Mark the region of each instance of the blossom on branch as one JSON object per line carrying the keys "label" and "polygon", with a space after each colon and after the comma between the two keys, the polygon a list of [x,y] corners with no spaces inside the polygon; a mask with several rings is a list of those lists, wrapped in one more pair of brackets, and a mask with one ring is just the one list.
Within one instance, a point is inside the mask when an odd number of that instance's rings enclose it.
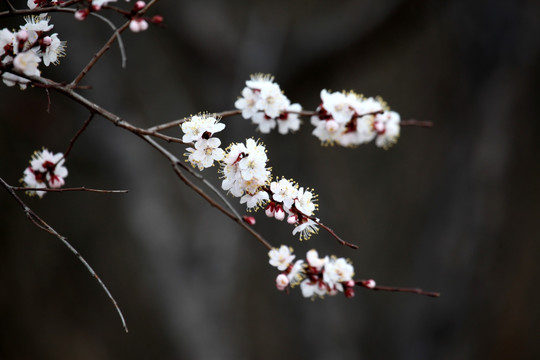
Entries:
{"label": "blossom on branch", "polygon": [[[65,179],[68,174],[67,168],[63,165],[65,161],[63,153],[58,153],[54,154],[46,149],[34,152],[30,161],[30,166],[25,169],[23,178],[21,180],[27,188],[61,188],[65,183]],[[33,195],[37,195],[41,198],[45,193],[44,191],[37,191],[31,190],[26,193],[31,196]]]}
{"label": "blossom on branch", "polygon": [[343,258],[336,258],[335,256],[319,258],[317,251],[313,249],[307,252],[306,257],[306,261],[302,260],[297,260],[295,264],[291,264],[295,257],[292,254],[293,249],[282,244],[279,249],[275,248],[269,251],[270,264],[278,268],[281,272],[276,279],[276,287],[282,291],[300,284],[300,288],[303,296],[309,298],[332,296],[342,292],[348,297],[354,296],[353,287],[356,285],[353,279],[354,275],[354,267],[349,261]]}
{"label": "blossom on branch", "polygon": [[251,119],[253,123],[258,125],[257,129],[262,133],[268,133],[278,125],[278,131],[282,134],[286,134],[290,131],[297,131],[300,125],[300,121],[297,114],[289,113],[301,111],[302,107],[298,104],[291,104],[290,100],[285,96],[281,90],[279,85],[273,81],[274,79],[272,75],[259,73],[251,75],[251,79],[246,81],[246,86],[242,91],[242,96],[235,103],[235,107],[242,112],[242,116],[246,119]]}
{"label": "blossom on branch", "polygon": [[324,144],[336,144],[352,147],[369,142],[376,138],[376,146],[387,148],[396,142],[399,136],[400,128],[399,124],[400,118],[398,114],[390,111],[385,102],[379,98],[366,97],[352,92],[330,92],[321,90],[321,104],[317,109],[318,114],[311,117],[311,122],[315,127],[312,133]]}

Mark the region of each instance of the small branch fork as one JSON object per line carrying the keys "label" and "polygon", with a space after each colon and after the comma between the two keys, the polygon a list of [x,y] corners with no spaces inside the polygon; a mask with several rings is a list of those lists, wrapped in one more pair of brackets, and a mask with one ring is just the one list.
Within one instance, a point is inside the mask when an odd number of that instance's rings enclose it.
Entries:
{"label": "small branch fork", "polygon": [[67,240],[67,238],[61,235],[52,227],[29,208],[14,191],[18,189],[17,187],[13,187],[4,181],[4,179],[0,177],[0,183],[20,205],[23,209],[26,216],[36,227],[54,236],[60,240],[79,260],[87,269],[90,274],[96,279],[109,298],[112,302],[121,320],[124,329],[127,334],[128,330],[123,314],[118,305],[118,304],[106,286],[94,270],[84,258]]}

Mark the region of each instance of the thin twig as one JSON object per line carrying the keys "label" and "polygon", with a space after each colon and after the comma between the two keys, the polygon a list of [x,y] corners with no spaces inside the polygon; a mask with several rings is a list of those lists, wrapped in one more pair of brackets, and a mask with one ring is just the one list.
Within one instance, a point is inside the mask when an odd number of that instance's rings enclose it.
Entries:
{"label": "thin twig", "polygon": [[295,210],[297,211],[303,216],[308,218],[315,222],[316,224],[320,226],[329,233],[342,245],[347,246],[353,249],[358,249],[358,245],[353,244],[346,241],[341,238],[329,227],[320,222],[320,220],[314,216],[308,216],[300,212],[301,211]]}
{"label": "thin twig", "polygon": [[97,62],[105,53],[108,49],[109,50],[113,42],[117,39],[120,34],[128,28],[130,21],[126,21],[121,27],[116,29],[113,33],[109,39],[104,45],[92,58],[78,75],[71,83],[71,86],[76,86],[92,68]]}
{"label": "thin twig", "polygon": [[411,119],[410,120],[406,120],[400,121],[400,126],[416,126],[420,127],[429,128],[433,127],[433,122],[429,121],[422,121]]}
{"label": "thin twig", "polygon": [[122,322],[123,326],[127,334],[128,329],[122,312],[116,301],[106,286],[94,270],[84,258],[67,240],[67,238],[61,235],[53,228],[29,208],[20,198],[15,192],[14,187],[13,187],[7,183],[0,177],[0,182],[2,185],[19,204],[23,209],[28,219],[40,229],[54,236],[60,240],[79,260],[87,269],[90,274],[96,279],[109,298],[112,302]]}
{"label": "thin twig", "polygon": [[439,297],[441,293],[435,292],[430,292],[417,288],[401,288],[397,287],[379,286],[370,286],[368,281],[360,280],[356,280],[355,283],[356,285],[361,286],[370,290],[379,291],[395,292],[410,293],[432,297]]}
{"label": "thin twig", "polygon": [[82,126],[71,140],[66,150],[63,155],[63,160],[67,157],[71,150],[75,142],[82,133],[87,127],[93,118],[95,114],[94,112],[91,112],[89,117],[88,118],[83,124]]}
{"label": "thin twig", "polygon": [[57,192],[61,192],[80,191],[98,193],[127,193],[129,190],[112,190],[96,189],[83,187],[65,188],[38,188],[22,187],[18,187],[12,186],[11,188],[16,191],[34,191]]}

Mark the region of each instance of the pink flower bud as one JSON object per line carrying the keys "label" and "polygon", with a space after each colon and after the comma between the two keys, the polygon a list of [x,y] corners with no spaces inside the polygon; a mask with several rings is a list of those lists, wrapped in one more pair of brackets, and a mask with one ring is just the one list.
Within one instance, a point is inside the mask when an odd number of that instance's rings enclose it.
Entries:
{"label": "pink flower bud", "polygon": [[19,30],[16,35],[18,40],[23,42],[27,40],[28,38],[28,34],[26,30]]}
{"label": "pink flower bud", "polygon": [[296,224],[298,220],[298,216],[296,214],[292,214],[294,215],[289,216],[287,220],[287,223],[292,224],[290,225],[295,224]]}
{"label": "pink flower bud", "polygon": [[344,292],[346,297],[349,298],[351,298],[355,296],[355,293],[353,288],[351,287],[347,287]]}
{"label": "pink flower bud", "polygon": [[276,286],[278,290],[283,291],[289,285],[289,281],[288,277],[284,274],[279,274],[276,279]]}
{"label": "pink flower bud", "polygon": [[366,287],[371,289],[375,287],[376,286],[376,282],[372,279],[368,279],[370,280],[366,280],[361,283]]}
{"label": "pink flower bud", "polygon": [[247,224],[251,225],[255,225],[256,221],[256,219],[252,216],[248,216],[244,215],[243,218],[243,219]]}
{"label": "pink flower bud", "polygon": [[137,11],[141,10],[142,9],[146,6],[146,3],[143,1],[137,1],[134,6],[134,10]]}
{"label": "pink flower bud", "polygon": [[84,9],[86,10],[80,10],[76,11],[74,15],[75,19],[81,21],[85,20],[88,15],[88,10]]}
{"label": "pink flower bud", "polygon": [[275,203],[271,202],[267,205],[267,206],[265,210],[265,215],[266,213],[267,217],[273,217],[274,215],[275,207]]}
{"label": "pink flower bud", "polygon": [[163,17],[159,15],[154,15],[151,19],[150,21],[155,24],[161,24],[163,21]]}
{"label": "pink flower bud", "polygon": [[42,41],[43,41],[43,45],[47,46],[51,45],[52,41],[51,37],[47,36],[45,36]]}
{"label": "pink flower bud", "polygon": [[278,206],[276,210],[275,215],[274,215],[277,220],[282,221],[285,217],[285,213],[282,207],[280,206]]}
{"label": "pink flower bud", "polygon": [[354,287],[355,285],[355,284],[354,280],[348,280],[344,285],[348,287]]}

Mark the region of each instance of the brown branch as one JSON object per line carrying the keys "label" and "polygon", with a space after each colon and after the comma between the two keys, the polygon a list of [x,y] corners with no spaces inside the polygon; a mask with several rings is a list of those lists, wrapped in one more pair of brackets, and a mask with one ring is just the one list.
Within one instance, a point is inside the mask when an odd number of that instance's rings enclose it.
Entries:
{"label": "brown branch", "polygon": [[408,293],[412,293],[425,296],[432,297],[439,297],[441,293],[435,292],[430,292],[417,288],[401,288],[397,287],[379,286],[369,286],[370,281],[356,280],[355,283],[356,285],[361,286],[370,290],[377,291],[397,292]]}
{"label": "brown branch", "polygon": [[429,121],[422,121],[411,119],[410,120],[406,120],[400,121],[400,126],[416,126],[420,127],[429,128],[433,127],[433,122]]}
{"label": "brown branch", "polygon": [[63,155],[63,160],[67,157],[71,150],[75,142],[78,138],[85,130],[93,118],[95,114],[94,112],[91,112],[89,117],[88,118],[83,124],[82,126],[70,141],[70,142],[66,150]]}
{"label": "brown branch", "polygon": [[96,279],[109,298],[112,302],[122,322],[123,326],[127,334],[128,329],[122,312],[116,301],[106,286],[93,269],[80,253],[67,241],[67,238],[61,235],[53,228],[29,208],[20,198],[15,192],[15,187],[13,187],[7,183],[0,177],[0,182],[2,185],[19,204],[23,209],[28,219],[36,226],[40,229],[54,236],[60,240],[79,260],[86,268],[91,275]]}
{"label": "brown branch", "polygon": [[84,187],[66,188],[38,188],[22,187],[18,187],[12,186],[11,188],[16,191],[34,191],[57,192],[62,192],[81,191],[97,193],[127,193],[129,190],[108,190],[88,188]]}
{"label": "brown branch", "polygon": [[329,227],[320,222],[319,219],[314,216],[308,216],[302,213],[296,209],[295,211],[296,211],[303,216],[308,218],[315,222],[316,224],[320,226],[329,233],[342,245],[347,246],[353,249],[359,249],[358,245],[353,244],[346,241],[341,238]]}

